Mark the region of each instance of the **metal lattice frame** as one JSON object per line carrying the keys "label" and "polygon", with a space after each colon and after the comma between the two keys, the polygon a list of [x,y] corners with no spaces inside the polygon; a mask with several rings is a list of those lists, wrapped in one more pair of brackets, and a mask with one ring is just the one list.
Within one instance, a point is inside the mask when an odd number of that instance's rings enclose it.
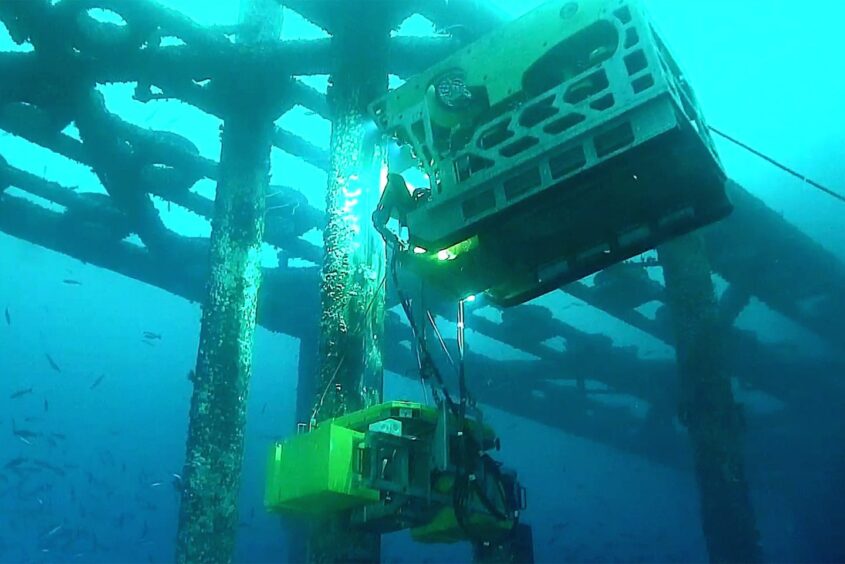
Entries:
{"label": "metal lattice frame", "polygon": [[[208,261],[208,239],[183,237],[166,229],[150,198],[155,195],[210,220],[214,202],[189,190],[200,179],[216,180],[218,163],[201,156],[192,142],[177,134],[134,126],[108,111],[95,85],[137,81],[136,100],[178,99],[222,119],[238,108],[237,90],[225,86],[247,75],[280,115],[298,105],[331,120],[325,96],[295,78],[300,75],[331,74],[334,57],[330,39],[282,41],[251,49],[230,41],[237,29],[201,27],[182,15],[149,2],[110,0],[0,2],[0,17],[17,43],[31,42],[33,53],[0,53],[0,128],[93,169],[109,195],[85,194],[8,165],[0,155],[0,231],[162,288],[196,302],[202,299]],[[641,359],[634,350],[617,347],[609,337],[587,333],[554,318],[546,307],[525,305],[503,311],[501,325],[475,314],[467,321],[475,330],[537,357],[536,361],[495,362],[478,354],[468,357],[479,401],[669,464],[684,464],[678,448],[683,436],[670,425],[675,410],[675,368],[673,362]],[[820,394],[839,385],[823,376],[843,371],[820,361],[786,354],[733,327],[734,320],[753,296],[839,348],[845,343],[841,332],[834,329],[845,316],[845,269],[841,263],[753,196],[738,188],[734,192],[735,216],[704,232],[714,270],[731,284],[720,302],[725,328],[731,335],[730,364],[745,386],[762,390],[797,408],[810,400],[796,383],[808,373],[818,374],[813,388]],[[597,275],[592,286],[579,281],[562,290],[671,345],[672,337],[664,312],[664,288],[645,274],[658,263],[621,264]],[[318,267],[288,268],[284,260],[279,267],[265,270],[258,321],[267,328],[301,338],[312,338],[306,321],[319,319]],[[324,225],[324,213],[310,206],[298,188],[275,186],[270,191],[265,239],[288,257],[320,263],[323,250],[301,236]],[[459,25],[469,38],[498,25],[498,17],[471,0],[420,0],[401,2],[382,0],[395,27],[416,12],[443,28]],[[393,37],[388,58],[389,72],[406,77],[447,55],[460,44],[450,36],[423,38]],[[276,128],[273,145],[321,169],[328,169],[328,154],[291,131]],[[388,313],[386,367],[401,374],[412,368],[410,354],[399,342],[407,336],[398,316]],[[349,14],[309,0],[287,0],[286,5],[330,33]],[[608,388],[599,394],[624,394],[648,403],[651,414],[644,420],[632,416],[629,409],[610,407],[583,385],[585,380],[599,381]],[[125,19],[127,26],[102,25],[85,14],[91,8],[112,9]],[[62,214],[2,192],[11,186],[64,207]],[[653,300],[662,303],[654,320],[639,313],[636,308]],[[565,353],[542,344],[555,336],[567,340]],[[81,141],[62,132],[73,121]],[[161,46],[164,37],[179,38],[182,46]],[[437,303],[435,311],[450,317],[452,307]],[[124,240],[134,232],[144,246]]]}

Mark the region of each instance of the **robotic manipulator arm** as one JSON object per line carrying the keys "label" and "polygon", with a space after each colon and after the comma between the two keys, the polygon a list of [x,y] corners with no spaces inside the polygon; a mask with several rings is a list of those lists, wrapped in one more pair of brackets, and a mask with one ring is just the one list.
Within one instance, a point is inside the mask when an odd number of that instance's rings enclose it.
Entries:
{"label": "robotic manipulator arm", "polygon": [[407,241],[402,240],[399,235],[391,230],[388,226],[390,219],[397,219],[401,228],[407,225],[407,214],[414,209],[421,200],[427,197],[429,189],[416,189],[412,192],[407,183],[401,175],[396,173],[388,173],[386,186],[382,193],[376,209],[372,215],[373,224],[388,245],[396,250],[403,251],[407,250],[409,245]]}

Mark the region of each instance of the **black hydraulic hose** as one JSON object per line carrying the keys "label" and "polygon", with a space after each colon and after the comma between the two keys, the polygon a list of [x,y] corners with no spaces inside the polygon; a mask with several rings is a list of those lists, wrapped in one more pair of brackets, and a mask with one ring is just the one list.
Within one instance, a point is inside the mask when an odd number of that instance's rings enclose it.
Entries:
{"label": "black hydraulic hose", "polygon": [[[410,326],[416,345],[421,367],[421,373],[428,372],[433,376],[450,412],[457,418],[460,430],[460,459],[456,465],[458,469],[453,486],[453,507],[458,524],[468,537],[477,541],[490,541],[499,539],[480,538],[473,532],[469,522],[470,504],[474,494],[489,513],[499,520],[507,520],[511,518],[504,512],[498,509],[483,489],[478,478],[469,468],[473,453],[466,417],[466,408],[469,400],[464,368],[464,317],[463,302],[459,302],[458,321],[459,364],[458,369],[460,397],[459,404],[455,404],[418,328],[409,300],[400,287],[397,268],[398,256],[395,250],[391,262],[391,274],[401,304]],[[481,454],[478,463],[484,466],[485,474],[490,473],[498,484],[505,510],[508,511],[508,497],[504,490],[503,480],[500,468],[488,455]],[[513,526],[503,533],[502,538],[512,533],[519,521],[514,515]],[[480,451],[481,445],[476,445],[476,450]],[[433,322],[433,318],[428,311],[429,319]]]}
{"label": "black hydraulic hose", "polygon": [[458,303],[457,340],[459,360],[458,371],[458,375],[460,400],[462,411],[462,416],[465,417],[467,403],[469,402],[465,373],[465,346],[464,338],[465,326],[464,303],[462,299]]}
{"label": "black hydraulic hose", "polygon": [[419,329],[412,311],[409,300],[402,290],[398,278],[398,271],[397,267],[398,259],[398,253],[395,249],[391,262],[392,279],[402,307],[411,328],[421,360],[421,374],[424,378],[429,375],[433,376],[447,406],[452,413],[457,416],[459,412],[458,407],[453,400],[450,395],[443,379],[427,348],[425,340],[421,338]]}
{"label": "black hydraulic hose", "polygon": [[426,314],[428,320],[434,331],[435,337],[437,338],[440,345],[446,357],[450,364],[454,369],[455,363],[451,355],[439,329],[437,325],[434,317],[430,311],[427,311]]}

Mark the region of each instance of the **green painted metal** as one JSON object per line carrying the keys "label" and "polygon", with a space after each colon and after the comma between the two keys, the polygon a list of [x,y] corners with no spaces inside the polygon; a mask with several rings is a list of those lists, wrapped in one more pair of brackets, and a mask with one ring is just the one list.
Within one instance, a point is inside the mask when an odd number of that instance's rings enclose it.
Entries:
{"label": "green painted metal", "polygon": [[333,420],[334,424],[342,425],[351,429],[365,431],[370,424],[390,418],[397,417],[404,419],[419,419],[433,424],[437,419],[438,411],[435,407],[423,405],[418,403],[398,400],[392,400],[341,416]]}
{"label": "green painted metal", "polygon": [[[345,510],[377,507],[382,498],[383,491],[365,486],[372,477],[367,467],[367,451],[374,448],[373,432],[415,437],[426,457],[430,457],[439,432],[440,408],[407,401],[389,401],[319,423],[314,429],[274,444],[269,451],[264,505],[270,510],[289,516],[335,522],[343,519]],[[459,522],[452,504],[448,502],[429,521],[411,529],[411,536],[420,543],[450,543],[467,540],[467,531]],[[474,511],[469,514],[466,524],[480,538],[503,538],[514,525],[513,520],[503,520],[483,511]],[[420,481],[403,483],[406,492],[420,489],[427,491],[432,475],[434,459],[416,459],[413,473]],[[470,419],[468,432],[481,438],[481,448],[488,450],[496,444],[492,429]],[[440,474],[432,490],[450,501],[455,484],[454,475]],[[456,422],[450,433],[451,444],[459,427]],[[476,495],[471,503],[480,509],[481,501]],[[355,534],[368,536],[360,526]],[[417,472],[416,468],[428,468],[424,473]]]}
{"label": "green painted metal", "polygon": [[[467,533],[459,523],[453,508],[447,507],[440,510],[431,522],[425,525],[411,529],[411,535],[414,541],[424,543],[451,543],[467,541]],[[473,531],[480,536],[494,537],[503,535],[513,526],[513,522],[509,520],[501,520],[489,515],[478,513],[471,513],[467,522]]]}
{"label": "green painted metal", "polygon": [[379,492],[359,485],[356,479],[355,452],[371,425],[386,421],[409,419],[423,422],[430,426],[435,426],[438,413],[436,408],[406,401],[389,401],[319,423],[312,431],[297,435],[272,446],[269,453],[265,493],[265,505],[268,509],[292,514],[296,513],[327,516],[349,508],[379,500]]}
{"label": "green painted metal", "polygon": [[313,431],[295,436],[287,440],[273,445],[269,454],[265,506],[271,510],[292,514],[327,515],[365,503],[379,501],[379,491],[360,487],[355,479],[356,451],[365,434],[333,421],[320,426]]}

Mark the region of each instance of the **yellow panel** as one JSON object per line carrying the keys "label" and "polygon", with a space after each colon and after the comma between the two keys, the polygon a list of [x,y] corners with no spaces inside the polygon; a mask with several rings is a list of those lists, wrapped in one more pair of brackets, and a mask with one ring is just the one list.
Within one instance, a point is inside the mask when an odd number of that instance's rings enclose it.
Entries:
{"label": "yellow panel", "polygon": [[[412,538],[417,542],[428,543],[452,543],[467,540],[467,536],[457,520],[454,510],[450,506],[440,510],[434,518],[425,525],[411,529]],[[489,515],[474,513],[469,516],[469,527],[475,533],[483,537],[487,536],[495,537],[513,527],[513,521],[507,520],[499,520]]]}
{"label": "yellow panel", "polygon": [[329,513],[379,500],[379,491],[361,487],[357,484],[354,464],[357,447],[364,435],[329,422],[308,433],[295,436],[283,442],[274,444],[270,451],[265,496],[265,505],[268,509],[283,512],[316,514]]}

